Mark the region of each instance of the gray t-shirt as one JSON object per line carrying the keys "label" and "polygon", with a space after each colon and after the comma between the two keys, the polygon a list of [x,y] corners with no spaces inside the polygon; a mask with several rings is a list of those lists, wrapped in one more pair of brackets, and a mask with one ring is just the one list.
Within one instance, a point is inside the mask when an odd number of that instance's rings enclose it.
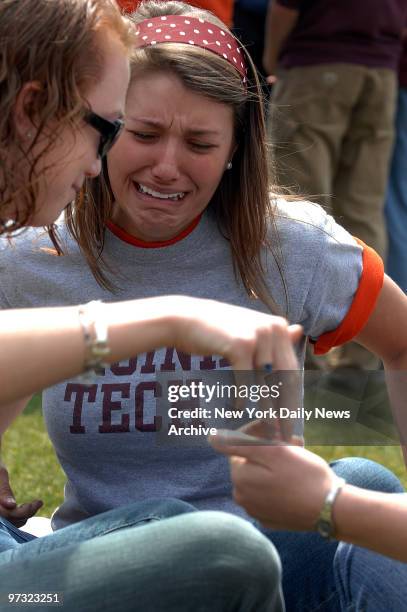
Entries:
{"label": "gray t-shirt", "polygon": [[[156,411],[156,398],[160,390],[156,374],[178,371],[196,378],[196,373],[228,368],[226,361],[217,356],[189,356],[167,348],[135,356],[131,359],[110,366],[88,386],[78,380],[66,381],[43,392],[43,408],[47,429],[67,478],[64,503],[53,516],[53,528],[59,528],[83,518],[138,500],[172,497],[188,501],[201,509],[220,509],[244,515],[231,499],[231,486],[227,460],[205,445],[187,448],[157,444],[156,431],[159,427]],[[61,224],[60,229],[65,256],[56,258],[47,234],[39,230],[29,230],[11,241],[0,240],[0,308],[13,308],[79,304],[96,299],[111,301],[174,294],[181,294],[214,299],[267,312],[265,305],[248,296],[242,284],[235,279],[229,244],[221,235],[212,219],[206,213],[192,232],[181,240],[163,248],[142,248],[134,245],[129,237],[107,229],[104,255],[115,269],[114,280],[118,288],[115,295],[100,287],[92,275],[76,245]],[[362,249],[355,240],[317,205],[279,201],[277,223],[283,272],[289,297],[288,319],[303,325],[305,334],[315,339],[341,325],[350,308],[363,272]],[[264,261],[270,290],[275,300],[284,307],[286,303],[284,286],[274,258],[268,253],[264,253]]]}

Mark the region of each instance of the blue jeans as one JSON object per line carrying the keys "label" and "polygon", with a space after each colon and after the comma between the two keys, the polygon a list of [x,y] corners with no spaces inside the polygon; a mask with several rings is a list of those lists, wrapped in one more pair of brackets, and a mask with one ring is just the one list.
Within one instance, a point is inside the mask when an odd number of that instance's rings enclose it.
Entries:
{"label": "blue jeans", "polygon": [[[376,601],[376,590],[369,591],[372,573],[378,566],[378,558],[385,559],[379,555],[351,546],[352,552],[345,556],[346,545],[338,546],[337,542],[326,541],[318,533],[299,533],[262,529],[263,533],[273,542],[280,556],[283,569],[283,592],[288,612],[335,612],[353,610],[360,612],[365,609],[373,612],[399,612],[404,608],[391,607],[397,591],[406,591],[407,579],[407,565],[388,559],[382,564],[380,588],[382,592],[382,599]],[[403,488],[397,478],[387,469],[372,461],[359,458],[348,458],[333,462],[331,466],[337,475],[346,479],[348,483],[364,488],[386,492],[402,492]],[[366,562],[365,571],[354,571],[359,565],[351,565],[352,557],[359,559],[364,558]],[[365,608],[353,607],[360,598],[362,591],[369,607]],[[404,590],[400,586],[401,575],[405,583]],[[380,607],[380,601],[387,601],[386,607]],[[398,565],[397,572],[392,571]]]}
{"label": "blue jeans", "polygon": [[190,512],[195,510],[190,504],[174,499],[152,500],[129,505],[118,510],[113,510],[76,523],[68,527],[55,532],[39,539],[15,527],[8,521],[0,517],[0,567],[4,563],[14,560],[15,556],[19,560],[31,557],[31,547],[21,549],[21,544],[34,540],[37,542],[34,549],[41,553],[63,547],[68,543],[85,541],[95,537],[103,536],[127,527],[139,527],[155,521]]}
{"label": "blue jeans", "polygon": [[[407,586],[407,566],[354,546],[325,541],[318,534],[285,532],[261,529],[277,548],[283,564],[283,588],[288,612],[335,612],[339,611],[398,612],[401,608],[395,605],[404,594],[402,583]],[[154,555],[155,563],[163,562],[163,569],[157,565],[154,579],[155,589],[157,584],[156,576],[165,573],[164,568],[177,566],[177,556],[166,541],[161,539],[166,532],[165,527],[172,528],[172,540],[191,554],[183,557],[180,550],[177,576],[171,575],[172,584],[184,589],[184,604],[168,598],[166,581],[165,588],[157,590],[155,603],[139,605],[138,610],[188,610],[189,594],[188,587],[197,580],[197,564],[202,563],[209,576],[211,568],[224,564],[224,555],[230,554],[228,547],[235,544],[235,564],[245,557],[252,568],[242,579],[246,593],[249,588],[265,589],[269,598],[260,605],[260,595],[252,608],[246,601],[239,610],[282,610],[278,586],[279,568],[273,549],[261,553],[266,559],[266,566],[259,570],[260,559],[241,550],[242,525],[249,524],[228,516],[237,523],[234,543],[229,541],[226,548],[224,534],[219,534],[209,520],[212,516],[228,517],[222,513],[196,512],[137,529],[141,544],[133,562],[145,563],[143,579],[147,585],[150,579],[148,557],[144,557],[143,535],[155,526],[158,539],[150,538],[150,553]],[[127,551],[126,543],[130,543],[129,532],[137,540],[137,531],[129,528],[168,517],[172,513],[188,513],[194,510],[188,503],[174,501],[156,505],[158,501],[135,505],[105,513],[61,530],[50,536],[36,540],[0,555],[0,586],[3,570],[1,563],[8,558],[20,563],[22,559],[30,560],[35,557],[34,569],[40,560],[48,567],[50,562],[46,555],[37,553],[63,546],[58,562],[62,564],[67,556],[67,542],[87,540],[96,536],[105,536],[91,541],[88,547],[93,555],[97,555],[95,542],[104,540],[110,556],[110,534],[119,533],[118,543]],[[331,466],[337,474],[356,486],[387,492],[402,492],[402,487],[396,477],[385,468],[369,460],[352,458],[333,462]],[[234,590],[230,591],[229,598],[222,599],[210,589],[211,583],[207,581],[204,595],[200,591],[196,599],[191,598],[191,609],[214,610],[228,609],[226,604]],[[381,598],[371,586],[371,577],[376,572],[380,573]],[[81,585],[75,585],[75,589],[68,590],[72,601]],[[81,580],[89,581],[89,572],[83,571]],[[81,561],[82,546],[73,555]],[[195,530],[195,539],[188,536],[190,529]],[[96,606],[81,610],[105,609]],[[361,601],[366,602],[366,607],[358,607]],[[196,533],[198,523],[203,531]],[[232,587],[228,581],[225,592]],[[108,584],[115,584],[113,576]],[[205,545],[198,540],[201,535]],[[212,553],[207,557],[208,547]]]}
{"label": "blue jeans", "polygon": [[388,238],[388,249],[386,270],[389,276],[407,293],[407,88],[400,88],[398,96],[398,105],[396,119],[396,137],[391,166],[385,211],[387,224]]}
{"label": "blue jeans", "polygon": [[340,542],[334,560],[334,572],[342,609],[351,612],[400,612],[406,608],[407,594],[407,564],[396,561],[362,548]]}
{"label": "blue jeans", "polygon": [[104,612],[173,612],[193,611],[198,612],[235,610],[241,612],[284,612],[280,591],[280,562],[272,545],[248,522],[222,512],[194,512],[190,505],[176,500],[155,500],[110,511],[65,528],[45,537],[32,538],[24,543],[25,536],[14,532],[8,536],[12,546],[5,550],[8,523],[3,520],[3,551],[0,555],[0,610],[26,610],[27,606],[7,605],[7,593],[25,593],[58,592],[63,594],[63,611]]}

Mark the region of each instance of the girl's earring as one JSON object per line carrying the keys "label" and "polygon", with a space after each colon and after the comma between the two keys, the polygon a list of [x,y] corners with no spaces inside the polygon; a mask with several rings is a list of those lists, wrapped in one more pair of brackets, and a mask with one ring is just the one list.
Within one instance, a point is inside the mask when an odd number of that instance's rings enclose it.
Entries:
{"label": "girl's earring", "polygon": [[231,170],[233,166],[232,161],[229,161],[226,167],[227,170]]}

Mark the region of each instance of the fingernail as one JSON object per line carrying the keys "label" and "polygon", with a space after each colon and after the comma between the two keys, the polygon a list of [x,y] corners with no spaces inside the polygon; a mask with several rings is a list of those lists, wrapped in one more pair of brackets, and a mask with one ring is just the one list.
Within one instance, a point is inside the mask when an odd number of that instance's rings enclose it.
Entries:
{"label": "fingernail", "polygon": [[210,434],[208,437],[209,442],[213,441],[214,442],[223,443],[227,441],[231,436],[232,431],[226,430],[218,429],[216,434]]}
{"label": "fingernail", "polygon": [[11,504],[15,504],[16,502],[16,500],[11,496],[7,496],[5,499],[6,502]]}
{"label": "fingernail", "polygon": [[219,439],[222,438],[229,438],[233,436],[235,432],[231,430],[223,429],[217,429],[217,433],[211,437]]}

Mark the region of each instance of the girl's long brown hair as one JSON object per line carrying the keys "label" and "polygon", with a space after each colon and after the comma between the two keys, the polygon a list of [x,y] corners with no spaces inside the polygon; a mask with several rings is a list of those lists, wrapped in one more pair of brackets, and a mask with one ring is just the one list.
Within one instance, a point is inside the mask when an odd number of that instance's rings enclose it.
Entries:
{"label": "girl's long brown hair", "polygon": [[[147,71],[170,71],[178,77],[186,88],[197,93],[233,108],[235,121],[235,136],[237,147],[233,160],[233,168],[225,173],[208,207],[209,212],[214,216],[223,235],[229,241],[236,275],[240,277],[248,294],[252,297],[261,299],[275,314],[285,314],[288,309],[288,301],[273,213],[274,201],[270,196],[270,164],[266,141],[265,115],[261,88],[254,65],[246,51],[246,58],[249,66],[248,85],[247,90],[238,73],[228,62],[214,54],[193,46],[171,43],[135,49],[132,63],[132,79]],[[76,207],[67,211],[67,221],[70,232],[79,244],[97,281],[103,286],[114,292],[114,285],[109,277],[114,263],[106,261],[103,257],[105,234],[105,224],[112,216],[114,197],[110,185],[106,162],[104,162],[101,177],[87,182],[85,197],[78,201]],[[144,19],[167,15],[179,15],[192,16],[210,21],[227,30],[226,26],[210,13],[178,1],[144,0],[131,17],[136,24]],[[270,249],[279,269],[286,296],[286,303],[283,307],[275,302],[267,286],[262,258],[263,247]]]}
{"label": "girl's long brown hair", "polygon": [[[51,149],[59,134],[68,126],[74,128],[87,110],[86,93],[99,79],[104,68],[103,48],[104,34],[109,33],[117,37],[129,51],[133,44],[133,29],[128,21],[123,18],[114,0],[1,0],[0,5],[0,232],[11,233],[28,224],[35,210],[38,185],[43,169],[39,170],[41,158]],[[35,137],[27,152],[16,131],[14,109],[16,100],[23,85],[34,81],[39,89],[28,111],[36,126]],[[29,167],[28,178],[22,182],[21,163]],[[46,142],[40,152],[33,155],[33,147],[40,141]],[[52,121],[54,126],[56,120],[58,125],[53,134],[47,127]],[[14,212],[9,222],[10,210]]]}

